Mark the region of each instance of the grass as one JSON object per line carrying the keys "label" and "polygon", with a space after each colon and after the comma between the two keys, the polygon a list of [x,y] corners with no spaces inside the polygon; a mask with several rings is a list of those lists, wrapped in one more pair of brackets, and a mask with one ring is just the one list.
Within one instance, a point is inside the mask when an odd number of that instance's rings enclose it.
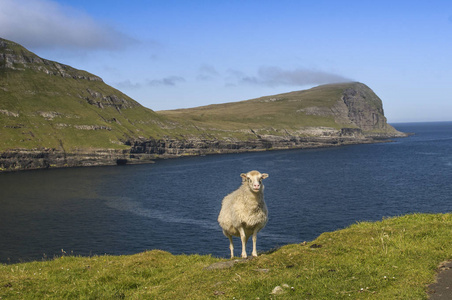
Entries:
{"label": "grass", "polygon": [[[175,255],[159,250],[154,250],[129,256],[60,257],[50,261],[24,263],[11,265],[0,265],[0,299],[206,299],[427,299],[426,286],[433,282],[439,263],[452,258],[450,235],[452,228],[452,214],[413,214],[383,220],[379,222],[361,222],[339,231],[323,233],[313,242],[288,245],[270,253],[261,254],[256,258],[237,263],[230,268],[209,270],[204,268],[214,263],[225,262],[229,260],[208,256],[190,255]],[[282,295],[270,294],[276,286],[282,286]],[[225,245],[225,255],[229,252]]]}
{"label": "grass", "polygon": [[252,126],[255,129],[299,129],[305,127],[310,127],[321,126],[339,129],[343,124],[336,123],[332,115],[322,116],[305,114],[301,110],[311,107],[331,107],[340,99],[344,87],[350,86],[350,84],[338,85],[324,86],[320,88],[263,97],[257,99],[185,109],[157,112],[169,118],[178,119],[184,119],[199,124],[202,126],[227,130],[233,130],[248,129]]}
{"label": "grass", "polygon": [[[90,81],[82,79],[64,78],[60,76],[50,75],[30,69],[22,71],[9,70],[6,74],[0,74],[0,108],[11,115],[0,114],[0,125],[1,131],[0,150],[19,148],[31,149],[36,148],[52,148],[70,150],[81,148],[125,149],[124,141],[130,138],[145,138],[161,136],[162,130],[156,123],[161,121],[161,117],[151,110],[143,107],[129,97],[99,81]],[[128,102],[128,107],[118,110],[101,97],[96,98],[89,94],[88,89],[97,92],[103,96],[115,96]],[[103,104],[102,108],[97,105],[89,104],[87,98],[97,101]],[[79,129],[91,126],[99,129],[95,130]]]}

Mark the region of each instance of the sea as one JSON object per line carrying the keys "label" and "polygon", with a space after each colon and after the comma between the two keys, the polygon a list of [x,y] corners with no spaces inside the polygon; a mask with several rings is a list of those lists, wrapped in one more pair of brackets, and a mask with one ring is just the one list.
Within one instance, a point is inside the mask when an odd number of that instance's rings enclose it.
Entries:
{"label": "sea", "polygon": [[[86,256],[103,255],[128,255],[154,249],[158,249],[177,254],[209,254],[216,257],[229,257],[229,241],[222,233],[217,221],[222,199],[241,185],[240,173],[252,170],[268,173],[270,177],[264,180],[266,201],[269,212],[269,221],[258,235],[257,244],[258,252],[270,251],[287,244],[314,240],[324,232],[339,230],[358,222],[377,221],[387,218],[416,213],[448,213],[452,211],[452,122],[432,123],[397,123],[391,125],[403,132],[413,133],[410,137],[394,139],[390,142],[325,148],[259,152],[159,160],[153,164],[38,170],[7,173],[0,173],[0,263],[12,263],[45,260],[64,255]],[[241,241],[235,237],[236,255],[240,255]],[[248,244],[248,254],[252,246],[251,239]]]}

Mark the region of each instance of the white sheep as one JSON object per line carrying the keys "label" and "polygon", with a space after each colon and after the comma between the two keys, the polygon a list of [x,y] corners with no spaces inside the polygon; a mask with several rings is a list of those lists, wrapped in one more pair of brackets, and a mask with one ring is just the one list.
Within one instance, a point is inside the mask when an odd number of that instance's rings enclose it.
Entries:
{"label": "white sheep", "polygon": [[225,197],[222,202],[222,206],[218,218],[219,224],[223,230],[223,234],[230,240],[230,246],[231,258],[234,257],[232,236],[237,236],[241,238],[242,246],[242,258],[247,258],[246,247],[246,243],[252,234],[253,246],[252,255],[257,256],[256,244],[257,238],[257,233],[266,225],[268,218],[268,212],[263,193],[264,187],[262,180],[268,177],[268,174],[257,172],[259,171],[251,171],[245,174],[241,173],[242,185],[236,190]]}

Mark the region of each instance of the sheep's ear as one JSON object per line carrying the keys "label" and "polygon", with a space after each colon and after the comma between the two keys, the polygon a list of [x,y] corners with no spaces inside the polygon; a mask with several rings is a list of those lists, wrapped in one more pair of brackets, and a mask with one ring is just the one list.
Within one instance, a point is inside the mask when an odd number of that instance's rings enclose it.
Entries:
{"label": "sheep's ear", "polygon": [[239,176],[241,176],[243,181],[247,180],[247,175],[245,173],[241,173],[241,175]]}
{"label": "sheep's ear", "polygon": [[270,176],[266,173],[262,173],[264,174],[260,174],[262,175],[262,179],[268,178]]}

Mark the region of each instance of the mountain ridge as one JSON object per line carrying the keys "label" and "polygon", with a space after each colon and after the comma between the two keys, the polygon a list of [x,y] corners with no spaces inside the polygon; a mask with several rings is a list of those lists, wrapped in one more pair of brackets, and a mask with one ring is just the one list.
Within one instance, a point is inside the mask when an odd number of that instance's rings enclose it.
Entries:
{"label": "mountain ridge", "polygon": [[17,43],[0,38],[0,170],[17,170],[54,167],[101,165],[148,162],[154,159],[180,156],[296,148],[316,147],[375,142],[375,138],[404,136],[386,123],[381,101],[370,88],[361,83],[352,83],[320,86],[311,89],[235,102],[188,109],[156,112],[143,106],[120,91],[105,84],[101,78],[88,72],[39,57]]}

